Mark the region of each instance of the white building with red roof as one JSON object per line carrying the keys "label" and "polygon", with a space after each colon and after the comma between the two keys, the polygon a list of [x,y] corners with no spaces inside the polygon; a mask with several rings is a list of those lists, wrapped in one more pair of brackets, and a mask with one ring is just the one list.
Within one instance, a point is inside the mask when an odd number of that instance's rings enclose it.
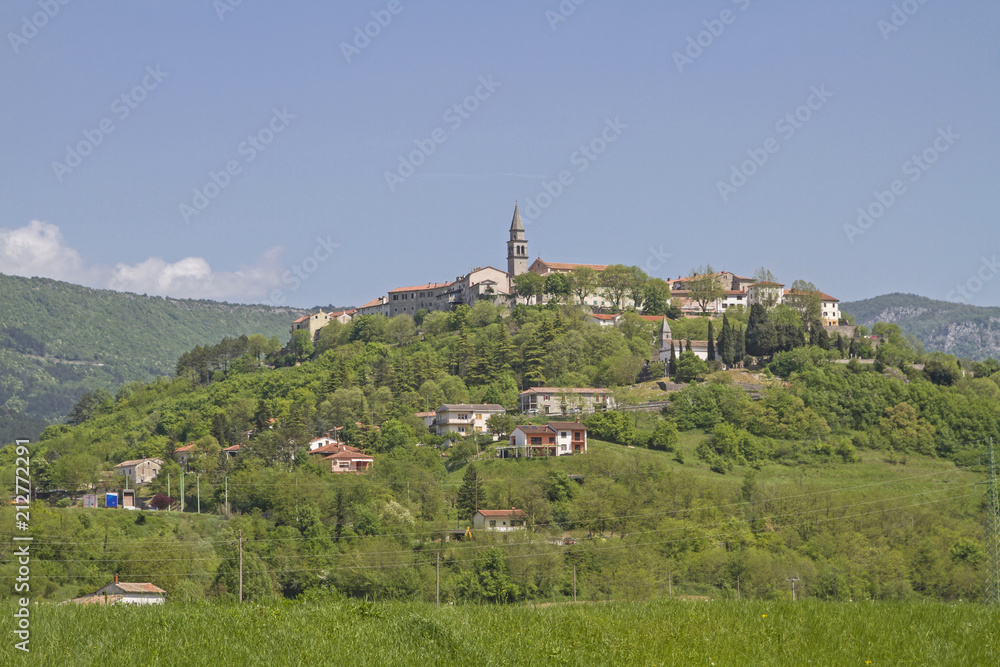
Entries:
{"label": "white building with red roof", "polygon": [[524,511],[516,508],[512,508],[508,510],[478,510],[473,516],[473,528],[477,530],[486,530],[502,532],[525,529],[526,525],[527,515]]}
{"label": "white building with red roof", "polygon": [[103,587],[94,593],[71,600],[73,603],[87,605],[95,604],[100,605],[129,604],[141,605],[156,604],[163,604],[166,591],[150,583],[141,583],[119,582],[116,574],[114,581]]}

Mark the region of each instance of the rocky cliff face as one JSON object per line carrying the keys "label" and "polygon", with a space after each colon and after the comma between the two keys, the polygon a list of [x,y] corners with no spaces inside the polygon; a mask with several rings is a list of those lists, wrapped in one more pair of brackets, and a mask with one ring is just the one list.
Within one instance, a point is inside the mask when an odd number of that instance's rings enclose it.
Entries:
{"label": "rocky cliff face", "polygon": [[890,294],[862,301],[841,303],[842,310],[854,316],[858,324],[871,328],[877,322],[896,323],[904,333],[915,335],[927,351],[938,351],[978,360],[990,357],[1000,358],[1000,308],[979,307],[943,301],[938,301],[915,295],[901,294]]}

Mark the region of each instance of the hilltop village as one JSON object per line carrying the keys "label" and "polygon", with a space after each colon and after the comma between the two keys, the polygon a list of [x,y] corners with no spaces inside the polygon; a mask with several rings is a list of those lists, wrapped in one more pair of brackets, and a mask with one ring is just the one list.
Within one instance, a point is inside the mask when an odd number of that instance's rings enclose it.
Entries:
{"label": "hilltop village", "polygon": [[[620,321],[622,312],[631,310],[660,325],[660,361],[667,360],[673,338],[668,319],[702,316],[718,318],[735,308],[749,309],[755,304],[764,304],[769,310],[783,303],[813,315],[830,332],[850,333],[841,317],[838,299],[809,285],[787,288],[766,271],[756,277],[743,276],[727,271],[713,271],[709,265],[703,273],[666,280],[650,279],[636,266],[550,262],[538,257],[529,264],[528,242],[519,209],[515,203],[507,244],[506,272],[492,266],[477,267],[449,282],[436,282],[394,288],[358,307],[332,312],[319,311],[292,321],[290,332],[305,331],[314,341],[322,328],[334,320],[345,324],[354,318],[369,315],[394,316],[404,314],[415,316],[420,312],[450,311],[461,305],[473,306],[481,300],[510,305],[543,303],[553,301],[582,305],[597,323],[611,327]],[[638,273],[641,281],[660,282],[658,298],[640,297],[644,286],[634,287],[632,282]],[[692,351],[704,361],[714,357],[705,341],[690,341]]]}

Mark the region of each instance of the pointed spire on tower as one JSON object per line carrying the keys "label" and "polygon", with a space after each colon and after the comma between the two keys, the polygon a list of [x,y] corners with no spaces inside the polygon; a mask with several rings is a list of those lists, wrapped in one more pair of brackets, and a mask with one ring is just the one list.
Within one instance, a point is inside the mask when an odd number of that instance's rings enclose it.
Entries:
{"label": "pointed spire on tower", "polygon": [[515,209],[510,229],[510,231],[524,231],[524,228],[519,211],[517,203],[515,203]]}

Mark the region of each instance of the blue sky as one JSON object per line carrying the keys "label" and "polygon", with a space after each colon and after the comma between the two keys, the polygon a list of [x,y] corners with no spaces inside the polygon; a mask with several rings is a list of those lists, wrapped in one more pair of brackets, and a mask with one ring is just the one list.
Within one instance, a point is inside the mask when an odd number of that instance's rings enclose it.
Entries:
{"label": "blue sky", "polygon": [[785,284],[802,278],[846,302],[898,290],[980,305],[1000,305],[997,163],[1000,6],[989,2],[763,2],[756,0],[697,2],[370,2],[158,1],[118,3],[0,0],[0,75],[6,95],[0,110],[0,273],[48,277],[134,292],[301,306],[359,304],[398,286],[449,280],[479,265],[505,266],[505,242],[515,199],[525,214],[530,255],[552,261],[637,264],[659,278],[676,277],[703,263],[747,275],[765,265]]}

